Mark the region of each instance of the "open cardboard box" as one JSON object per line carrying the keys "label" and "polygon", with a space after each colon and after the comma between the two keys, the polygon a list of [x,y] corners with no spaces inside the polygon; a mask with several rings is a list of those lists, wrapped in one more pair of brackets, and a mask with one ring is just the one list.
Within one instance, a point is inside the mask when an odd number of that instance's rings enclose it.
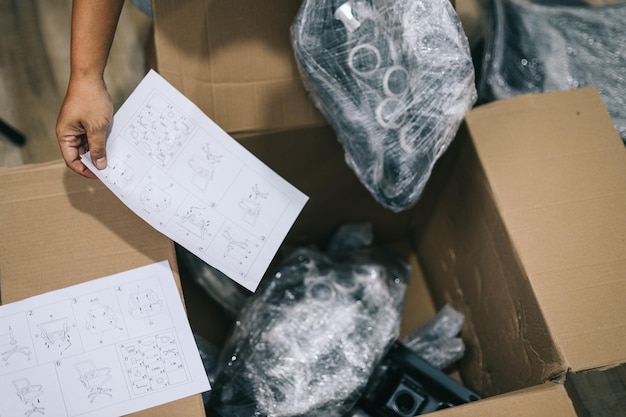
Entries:
{"label": "open cardboard box", "polygon": [[[323,243],[341,223],[371,221],[379,243],[410,243],[413,274],[405,305],[402,332],[410,331],[431,317],[446,302],[467,315],[463,335],[469,350],[458,366],[463,382],[486,398],[477,402],[438,412],[443,416],[576,416],[573,402],[563,384],[569,373],[604,369],[626,362],[626,221],[626,151],[596,91],[592,88],[516,98],[476,108],[470,113],[449,150],[439,162],[420,201],[413,209],[395,214],[381,208],[365,190],[344,162],[343,150],[303,90],[289,39],[289,29],[301,2],[281,0],[268,3],[243,0],[224,2],[153,0],[157,70],[220,125],[278,173],[311,197],[286,240],[293,244]],[[214,319],[205,315],[202,321],[209,323]],[[210,338],[210,324],[204,326]]]}
{"label": "open cardboard box", "polygon": [[[462,381],[486,399],[436,413],[442,416],[577,416],[572,399],[564,384],[570,372],[596,372],[626,362],[626,274],[626,152],[597,93],[592,88],[516,98],[474,109],[434,173],[420,202],[412,209],[395,215],[377,205],[344,162],[343,150],[302,89],[288,40],[288,29],[299,4],[283,1],[268,3],[239,0],[221,2],[154,0],[158,71],[268,165],[311,197],[288,237],[289,243],[323,243],[339,225],[349,222],[372,221],[378,242],[407,245],[413,270],[401,331],[408,332],[424,322],[447,301],[467,316],[463,335],[469,350],[458,366]],[[130,212],[102,184],[78,177],[60,162],[0,170],[0,291],[4,303],[168,258],[176,272],[172,243]],[[222,341],[227,323],[197,294],[189,292],[186,296],[191,322],[213,341]],[[142,412],[136,415],[204,416],[199,395]]]}

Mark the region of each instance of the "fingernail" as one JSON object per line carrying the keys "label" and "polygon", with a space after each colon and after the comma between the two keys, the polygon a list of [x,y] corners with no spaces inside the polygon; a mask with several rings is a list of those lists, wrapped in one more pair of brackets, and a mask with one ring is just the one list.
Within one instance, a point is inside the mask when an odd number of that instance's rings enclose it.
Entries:
{"label": "fingernail", "polygon": [[106,157],[103,157],[96,160],[96,167],[101,170],[105,168],[106,168],[107,164]]}

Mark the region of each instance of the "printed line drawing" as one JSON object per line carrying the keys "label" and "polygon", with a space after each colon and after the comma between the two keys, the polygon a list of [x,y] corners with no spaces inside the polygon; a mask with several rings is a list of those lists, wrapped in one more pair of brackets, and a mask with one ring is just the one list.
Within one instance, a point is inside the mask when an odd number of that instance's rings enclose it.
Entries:
{"label": "printed line drawing", "polygon": [[111,158],[108,162],[107,167],[105,174],[106,178],[114,185],[119,188],[123,188],[127,186],[131,183],[133,178],[134,172],[130,165],[123,162],[115,158]]}
{"label": "printed line drawing", "polygon": [[148,102],[127,128],[126,135],[144,153],[159,164],[165,167],[171,162],[193,131],[195,124],[173,106],[169,104],[162,98],[155,94]]}
{"label": "printed line drawing", "polygon": [[141,394],[160,389],[188,380],[182,357],[175,339],[169,334],[161,334],[123,344],[120,350],[127,370],[127,374],[135,394]]}
{"label": "printed line drawing", "polygon": [[223,255],[224,258],[229,258],[236,261],[240,266],[249,257],[252,252],[248,247],[249,243],[246,241],[240,240],[233,238],[229,230],[227,229],[222,232],[222,236],[227,240],[226,249]]}
{"label": "printed line drawing", "polygon": [[56,319],[37,325],[40,331],[39,335],[43,338],[47,348],[51,348],[56,347],[60,350],[59,354],[70,348],[72,346],[70,332],[70,328],[68,324],[68,320],[67,316],[62,318]]}
{"label": "printed line drawing", "polygon": [[74,366],[79,375],[80,381],[88,392],[88,398],[92,404],[98,396],[112,397],[112,389],[104,387],[105,384],[112,379],[110,368],[97,368],[94,362],[90,360],[86,360],[75,364]]}
{"label": "printed line drawing", "polygon": [[171,195],[161,188],[155,185],[151,181],[147,184],[143,186],[140,197],[141,203],[146,211],[151,212],[161,212],[167,209],[171,205],[172,199]]}
{"label": "printed line drawing", "polygon": [[203,240],[208,234],[208,228],[210,221],[206,218],[210,217],[206,213],[206,208],[194,206],[191,206],[182,217],[181,216],[177,223],[186,230]]}
{"label": "printed line drawing", "polygon": [[129,311],[133,318],[138,320],[147,318],[149,320],[149,324],[153,324],[151,318],[161,312],[162,302],[154,290],[150,289],[143,290],[139,290],[131,294],[129,298]]}
{"label": "printed line drawing", "polygon": [[261,199],[267,199],[270,193],[263,193],[259,191],[258,184],[254,184],[252,187],[252,191],[247,197],[240,200],[239,205],[243,212],[243,220],[247,223],[253,226],[255,225],[260,213],[261,205]]}
{"label": "printed line drawing", "polygon": [[7,366],[11,357],[16,354],[20,354],[26,357],[30,362],[30,358],[31,352],[28,346],[20,346],[14,336],[11,326],[8,327],[8,332],[0,335],[0,349],[1,351],[0,356],[2,360],[0,363],[0,366]]}
{"label": "printed line drawing", "polygon": [[192,184],[202,191],[206,191],[208,185],[213,179],[217,165],[221,162],[223,155],[218,155],[211,152],[208,142],[202,149],[204,151],[204,155],[195,154],[192,158],[188,160],[188,164],[194,172],[192,179]]}
{"label": "printed line drawing", "polygon": [[89,309],[87,312],[86,326],[89,332],[95,335],[100,334],[100,343],[103,343],[103,336],[105,332],[118,329],[118,318],[112,309],[108,306],[97,301],[92,301]]}
{"label": "printed line drawing", "polygon": [[42,385],[32,385],[27,378],[22,378],[13,381],[13,384],[16,389],[16,393],[17,395],[24,405],[30,406],[31,408],[25,411],[24,415],[28,417],[35,413],[45,415],[45,408],[39,406],[40,402],[39,397],[44,394]]}
{"label": "printed line drawing", "polygon": [[[0,413],[3,417],[116,416],[129,415],[154,406],[208,390],[210,385],[187,320],[175,277],[169,259],[97,279],[88,279],[81,283],[0,306]],[[131,385],[129,370],[141,367],[145,377]],[[121,346],[131,346],[140,354],[131,359]],[[147,385],[152,390],[158,389],[155,395],[139,390]]]}

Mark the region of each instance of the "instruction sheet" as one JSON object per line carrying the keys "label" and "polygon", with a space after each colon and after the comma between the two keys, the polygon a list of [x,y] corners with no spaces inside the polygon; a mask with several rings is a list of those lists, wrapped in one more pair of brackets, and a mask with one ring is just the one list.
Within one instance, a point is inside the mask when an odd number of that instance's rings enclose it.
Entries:
{"label": "instruction sheet", "polygon": [[115,115],[107,143],[107,168],[101,171],[94,167],[88,153],[83,156],[82,162],[132,210],[155,228],[247,289],[255,291],[261,279],[308,198],[254,156],[218,126],[194,104],[154,71],[150,71]]}
{"label": "instruction sheet", "polygon": [[165,261],[36,296],[0,307],[0,416],[42,415],[60,417],[121,416],[209,390],[210,386],[168,262]]}

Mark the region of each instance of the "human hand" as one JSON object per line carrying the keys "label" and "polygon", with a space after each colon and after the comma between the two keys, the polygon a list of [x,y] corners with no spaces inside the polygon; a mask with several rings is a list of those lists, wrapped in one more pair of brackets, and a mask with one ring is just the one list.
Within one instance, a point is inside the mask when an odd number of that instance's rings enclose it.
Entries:
{"label": "human hand", "polygon": [[113,118],[113,107],[111,98],[102,79],[92,80],[81,79],[77,80],[71,80],[57,120],[56,133],[62,155],[68,167],[74,171],[88,178],[96,178],[95,174],[88,169],[80,160],[80,156],[89,151],[94,165],[99,169],[105,169],[107,164],[105,143],[107,130]]}

